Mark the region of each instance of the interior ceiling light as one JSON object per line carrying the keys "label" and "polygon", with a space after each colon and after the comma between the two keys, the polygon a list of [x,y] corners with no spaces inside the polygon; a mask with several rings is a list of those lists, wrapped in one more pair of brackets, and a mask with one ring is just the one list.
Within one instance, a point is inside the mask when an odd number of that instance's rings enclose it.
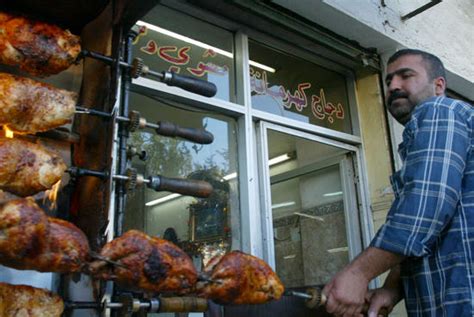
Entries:
{"label": "interior ceiling light", "polygon": [[285,154],[281,155],[273,158],[268,161],[268,165],[271,166],[284,162],[292,158],[291,157],[288,153]]}
{"label": "interior ceiling light", "polygon": [[[142,21],[137,21],[136,24],[140,26],[144,26],[148,29],[150,29],[159,33],[175,38],[180,40],[194,45],[206,49],[210,49],[217,53],[230,58],[233,58],[233,54],[224,50],[211,46],[207,44],[190,38],[174,32],[165,29],[149,23]],[[275,69],[266,65],[250,60],[249,64],[272,73],[274,73],[277,71]]]}
{"label": "interior ceiling light", "polygon": [[270,207],[272,207],[272,209],[276,209],[286,207],[291,206],[296,204],[296,202],[292,201],[288,201],[286,202],[274,204]]}
{"label": "interior ceiling light", "polygon": [[344,193],[341,191],[337,191],[339,192],[335,192],[327,193],[323,194],[324,197],[329,197],[342,195]]}
{"label": "interior ceiling light", "polygon": [[319,221],[320,222],[324,222],[324,218],[317,216],[307,214],[299,212],[294,212],[294,214],[299,216],[309,218],[313,220]]}
{"label": "interior ceiling light", "polygon": [[145,206],[151,206],[163,203],[170,200],[174,199],[181,196],[180,194],[174,193],[175,194],[171,194],[158,199],[153,200],[146,203]]}

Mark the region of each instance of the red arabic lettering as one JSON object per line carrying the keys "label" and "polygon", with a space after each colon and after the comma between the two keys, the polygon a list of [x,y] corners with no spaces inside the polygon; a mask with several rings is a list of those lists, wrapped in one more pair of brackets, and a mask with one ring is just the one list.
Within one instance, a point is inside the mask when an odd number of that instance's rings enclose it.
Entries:
{"label": "red arabic lettering", "polygon": [[312,95],[312,99],[311,108],[313,114],[317,119],[324,120],[325,116],[323,107],[321,104],[321,99],[320,97],[316,95]]}
{"label": "red arabic lettering", "polygon": [[338,103],[337,105],[338,111],[336,113],[336,117],[339,119],[344,119],[345,115],[344,114],[344,109],[341,103]]}
{"label": "red arabic lettering", "polygon": [[335,114],[336,118],[340,119],[344,119],[344,109],[341,103],[338,103],[336,107],[332,102],[326,102],[326,98],[325,94],[324,89],[320,89],[320,96],[313,95],[312,100],[311,109],[314,116],[322,121],[327,115],[328,122],[332,124],[334,121],[333,114]]}
{"label": "red arabic lettering", "polygon": [[202,57],[204,58],[207,57],[214,57],[218,54],[213,50],[211,49],[207,49],[204,53]]}
{"label": "red arabic lettering", "polygon": [[296,110],[300,112],[307,106],[307,97],[305,91],[305,90],[310,88],[311,87],[311,83],[303,83],[299,84],[297,89],[292,96],[292,94],[290,93],[289,89],[286,94],[286,98],[283,100],[285,108],[291,109],[292,105],[295,105]]}
{"label": "red arabic lettering", "polygon": [[[159,48],[159,50],[158,55],[163,59],[171,63],[179,65],[185,65],[189,62],[190,58],[188,54],[187,55],[187,51],[189,51],[191,47],[187,46],[182,48],[178,50],[179,49],[175,46],[163,46]],[[168,54],[168,52],[175,52],[178,51],[177,57],[171,56],[173,55]]]}
{"label": "red arabic lettering", "polygon": [[141,37],[147,35],[147,28],[144,24],[143,26],[140,26],[138,33],[138,34],[135,38],[132,43],[133,45],[137,44]]}
{"label": "red arabic lettering", "polygon": [[[311,88],[311,83],[308,82],[299,84],[293,94],[282,85],[275,85],[271,86],[267,79],[267,74],[265,71],[259,72],[250,67],[250,84],[252,93],[260,95],[267,95],[275,99],[286,108],[291,109],[294,105],[297,112],[302,112],[308,104],[308,98],[306,92],[307,89]],[[345,116],[343,104],[339,103],[335,106],[333,102],[327,102],[324,89],[321,88],[319,95],[317,94],[311,95],[311,102],[310,100],[311,111],[314,117],[320,120],[327,119],[330,124],[334,123],[334,116],[338,119],[344,119]]]}
{"label": "red arabic lettering", "polygon": [[146,46],[140,48],[140,52],[141,51],[147,54],[152,55],[156,53],[158,49],[156,42],[153,40],[149,40],[146,45]]}
{"label": "red arabic lettering", "polygon": [[180,72],[181,68],[173,65],[171,66],[170,66],[168,70],[169,72],[178,73]]}

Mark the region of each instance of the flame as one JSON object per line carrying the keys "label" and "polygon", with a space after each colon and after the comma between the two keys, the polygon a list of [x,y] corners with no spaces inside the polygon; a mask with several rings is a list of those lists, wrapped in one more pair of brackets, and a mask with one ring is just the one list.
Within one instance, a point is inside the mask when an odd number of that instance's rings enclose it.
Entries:
{"label": "flame", "polygon": [[4,131],[5,133],[5,137],[8,138],[13,138],[14,136],[14,135],[13,131],[12,131],[5,126],[3,126]]}
{"label": "flame", "polygon": [[58,181],[58,182],[53,185],[51,189],[46,191],[45,194],[44,198],[43,203],[46,204],[46,200],[49,200],[50,204],[49,209],[52,210],[56,208],[57,197],[61,182],[61,180]]}

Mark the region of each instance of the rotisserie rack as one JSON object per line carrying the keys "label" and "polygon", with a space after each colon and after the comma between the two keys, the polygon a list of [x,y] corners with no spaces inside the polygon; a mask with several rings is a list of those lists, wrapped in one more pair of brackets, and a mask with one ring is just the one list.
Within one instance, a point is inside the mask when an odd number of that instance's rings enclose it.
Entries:
{"label": "rotisserie rack", "polygon": [[[90,238],[72,222],[49,216],[39,205],[34,195],[51,189],[66,175],[72,187],[80,177],[94,177],[99,182],[117,183],[118,211],[120,215],[127,192],[139,186],[146,186],[158,191],[168,191],[199,197],[208,197],[213,189],[209,183],[193,179],[170,178],[159,175],[144,177],[128,166],[131,157],[137,155],[144,160],[147,153],[140,153],[127,144],[128,133],[140,129],[153,129],[157,134],[168,137],[179,137],[200,144],[210,144],[214,136],[203,129],[181,127],[171,122],[160,121],[152,124],[138,113],[115,107],[110,111],[98,110],[95,104],[87,104],[84,91],[73,92],[43,82],[41,78],[60,73],[88,58],[97,61],[123,76],[124,86],[133,78],[150,76],[168,85],[175,86],[208,97],[215,96],[216,86],[211,83],[165,71],[159,72],[151,69],[140,60],[122,57],[120,52],[112,56],[84,48],[80,37],[63,28],[40,19],[9,12],[0,12],[0,64],[7,65],[6,70],[0,71],[0,124],[5,131],[5,137],[0,137],[0,189],[11,194],[14,198],[0,203],[0,264],[15,269],[66,274],[79,273],[89,275],[94,281],[113,281],[123,290],[145,292],[144,297],[139,299],[126,292],[116,293],[111,300],[99,300],[95,302],[64,301],[61,297],[45,290],[29,286],[0,283],[0,316],[60,316],[64,311],[77,309],[116,310],[120,316],[130,316],[135,312],[169,312],[206,311],[209,299],[225,304],[259,304],[282,297],[284,287],[270,267],[262,260],[240,252],[232,252],[214,260],[201,272],[197,271],[190,257],[182,250],[171,242],[134,230],[121,234],[121,216],[116,217],[116,237],[93,251]],[[63,131],[64,125],[73,124],[77,116],[91,116],[112,127],[109,135],[113,136],[117,128],[119,141],[118,158],[112,161],[118,168],[93,169],[88,166],[80,166],[80,160],[66,162],[58,151],[44,146],[41,140],[46,132]],[[68,138],[80,144],[85,136],[79,133]]]}

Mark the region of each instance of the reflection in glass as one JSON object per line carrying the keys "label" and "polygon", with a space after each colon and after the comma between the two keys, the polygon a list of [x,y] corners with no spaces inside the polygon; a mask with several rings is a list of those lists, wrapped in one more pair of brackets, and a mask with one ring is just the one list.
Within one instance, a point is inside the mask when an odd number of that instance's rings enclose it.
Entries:
{"label": "reflection in glass", "polygon": [[158,71],[170,71],[184,75],[198,78],[214,83],[217,87],[217,93],[216,98],[228,101],[235,101],[234,81],[233,52],[233,35],[229,32],[192,17],[183,14],[162,6],[157,6],[144,17],[142,21],[138,21],[139,33],[133,43],[133,55],[142,58],[151,69]]}
{"label": "reflection in glass", "polygon": [[270,168],[270,173],[274,244],[276,270],[286,287],[299,287],[311,285],[320,285],[328,282],[331,277],[348,262],[348,247],[341,180],[338,161],[344,156],[344,151],[332,146],[323,144],[274,131],[268,130],[269,157],[272,159],[281,157],[283,153],[287,153],[289,158],[278,163],[269,164]]}
{"label": "reflection in glass", "polygon": [[163,100],[156,100],[131,92],[130,102],[133,110],[137,111],[150,122],[169,121],[184,127],[195,128],[204,128],[215,136],[213,143],[208,145],[197,144],[180,139],[156,135],[152,130],[140,130],[131,134],[130,143],[140,151],[146,151],[148,157],[146,162],[134,157],[132,166],[146,176],[161,175],[167,177],[205,180],[213,185],[214,191],[208,198],[202,199],[166,192],[159,192],[146,188],[141,188],[128,198],[125,219],[125,229],[137,228],[153,236],[164,237],[166,232],[173,232],[173,237],[181,248],[192,255],[199,256],[203,255],[201,249],[210,245],[218,245],[229,249],[233,243],[238,243],[238,234],[233,235],[239,223],[238,203],[236,122],[228,117],[186,107],[182,105],[169,104]]}

